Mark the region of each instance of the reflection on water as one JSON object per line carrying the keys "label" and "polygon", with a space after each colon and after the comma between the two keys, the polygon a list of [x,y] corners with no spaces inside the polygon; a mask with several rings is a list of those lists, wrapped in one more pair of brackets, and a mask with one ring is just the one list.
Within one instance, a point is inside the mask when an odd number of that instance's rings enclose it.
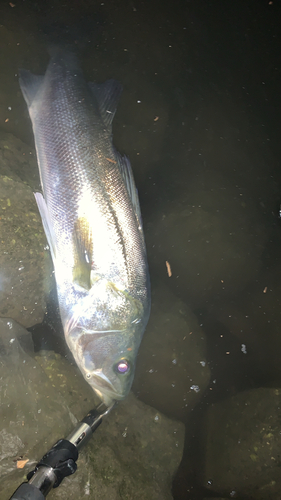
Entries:
{"label": "reflection on water", "polygon": [[[18,67],[28,67],[35,73],[43,73],[48,62],[47,46],[53,42],[76,46],[87,79],[101,81],[113,76],[123,83],[124,91],[114,124],[114,143],[130,157],[139,191],[144,223],[153,293],[152,315],[140,352],[133,391],[146,403],[186,424],[184,457],[173,484],[174,499],[237,495],[255,498],[275,498],[281,491],[277,476],[278,454],[272,443],[279,433],[280,341],[280,255],[281,231],[278,216],[280,201],[280,150],[279,146],[280,88],[279,43],[277,37],[279,6],[274,2],[236,2],[232,4],[204,2],[202,7],[195,1],[166,4],[160,3],[104,2],[97,7],[87,0],[51,6],[29,1],[1,6],[1,84],[0,89],[1,156],[0,175],[9,178],[7,190],[1,183],[2,258],[0,292],[2,316],[11,310],[10,315],[27,327],[41,321],[45,298],[41,274],[46,252],[40,228],[36,226],[37,237],[27,232],[30,216],[39,221],[34,202],[27,206],[24,201],[30,186],[34,190],[38,184],[31,127],[18,85]],[[47,330],[60,332],[60,323],[50,311],[44,319],[44,349]],[[23,259],[25,268],[26,288],[20,289]],[[258,412],[245,410],[245,406],[260,407]],[[26,235],[26,245],[21,249],[23,230]],[[245,467],[247,481],[239,480]],[[173,274],[168,277],[166,260]],[[38,328],[33,335],[40,343]],[[242,453],[235,448],[240,439]],[[235,426],[232,435],[226,430]],[[226,462],[229,472],[221,468]]]}

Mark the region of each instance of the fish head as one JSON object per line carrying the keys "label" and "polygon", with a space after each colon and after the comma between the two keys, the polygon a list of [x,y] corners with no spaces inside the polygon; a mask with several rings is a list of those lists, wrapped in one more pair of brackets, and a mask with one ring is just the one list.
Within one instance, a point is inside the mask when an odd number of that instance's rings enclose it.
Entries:
{"label": "fish head", "polygon": [[123,399],[128,395],[133,381],[135,369],[135,360],[140,342],[136,342],[135,331],[135,325],[129,330],[121,331],[93,332],[83,330],[76,328],[71,332],[68,338],[68,344],[71,345],[71,350],[78,366],[85,379],[100,398],[107,406],[111,405],[114,401]]}
{"label": "fish head", "polygon": [[141,340],[148,318],[147,308],[145,309],[142,301],[138,297],[133,298],[127,291],[122,290],[108,280],[98,279],[94,284],[89,292],[79,295],[75,292],[75,305],[70,309],[70,313],[64,318],[62,314],[66,341],[84,378],[106,405],[110,405],[114,401],[124,399],[128,394],[133,381],[135,369],[135,362]]}

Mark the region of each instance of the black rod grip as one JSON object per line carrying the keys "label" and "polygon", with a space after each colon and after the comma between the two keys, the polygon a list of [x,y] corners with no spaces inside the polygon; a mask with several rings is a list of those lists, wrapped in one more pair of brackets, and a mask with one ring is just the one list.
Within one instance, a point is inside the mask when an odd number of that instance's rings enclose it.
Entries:
{"label": "black rod grip", "polygon": [[22,483],[17,489],[14,493],[10,500],[45,500],[44,496],[39,489],[31,484],[27,483]]}

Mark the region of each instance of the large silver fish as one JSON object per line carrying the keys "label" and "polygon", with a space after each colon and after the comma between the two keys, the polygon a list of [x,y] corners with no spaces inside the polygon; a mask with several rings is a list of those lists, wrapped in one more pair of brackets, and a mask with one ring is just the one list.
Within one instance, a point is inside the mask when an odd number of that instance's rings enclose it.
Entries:
{"label": "large silver fish", "polygon": [[138,197],[129,160],[117,153],[112,144],[112,123],[121,91],[121,85],[112,79],[102,84],[86,83],[75,57],[71,54],[58,51],[51,58],[45,76],[36,76],[25,70],[20,71],[20,86],[27,104],[33,128],[43,194],[35,193],[36,199],[51,252],[54,265],[60,311],[66,341],[85,379],[107,405],[128,395],[133,380],[136,356],[148,320],[150,308],[150,287],[145,245]]}

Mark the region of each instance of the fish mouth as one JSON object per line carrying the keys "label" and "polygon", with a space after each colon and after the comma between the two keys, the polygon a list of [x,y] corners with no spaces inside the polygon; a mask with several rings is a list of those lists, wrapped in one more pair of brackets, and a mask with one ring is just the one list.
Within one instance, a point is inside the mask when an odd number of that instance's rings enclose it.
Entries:
{"label": "fish mouth", "polygon": [[110,381],[106,376],[101,370],[94,370],[91,375],[91,377],[86,377],[87,382],[88,382],[96,393],[105,404],[109,406],[115,401],[124,399],[124,395],[119,393]]}

